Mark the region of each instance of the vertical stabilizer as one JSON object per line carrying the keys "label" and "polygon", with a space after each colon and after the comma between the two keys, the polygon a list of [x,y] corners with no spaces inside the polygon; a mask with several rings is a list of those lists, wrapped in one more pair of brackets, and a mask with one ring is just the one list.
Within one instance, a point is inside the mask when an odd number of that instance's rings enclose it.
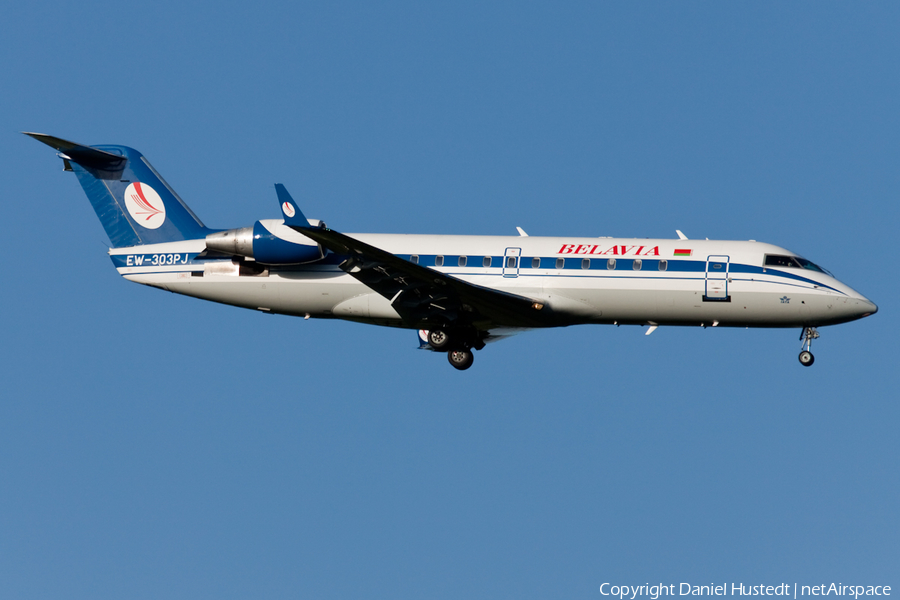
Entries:
{"label": "vertical stabilizer", "polygon": [[75,173],[104,228],[113,247],[122,247],[203,238],[210,232],[139,152],[126,146],[84,146],[48,135],[25,132],[31,137],[57,150],[65,165],[65,169]]}

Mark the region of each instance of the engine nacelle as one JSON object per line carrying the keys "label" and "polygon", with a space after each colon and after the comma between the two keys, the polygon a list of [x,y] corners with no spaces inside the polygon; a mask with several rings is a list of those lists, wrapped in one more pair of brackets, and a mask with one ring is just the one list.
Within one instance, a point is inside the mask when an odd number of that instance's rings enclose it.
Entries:
{"label": "engine nacelle", "polygon": [[302,234],[283,224],[283,220],[260,220],[251,227],[229,230],[208,235],[206,239],[206,245],[209,250],[252,259],[262,264],[275,265],[285,265],[309,263],[321,259],[324,254],[320,246]]}

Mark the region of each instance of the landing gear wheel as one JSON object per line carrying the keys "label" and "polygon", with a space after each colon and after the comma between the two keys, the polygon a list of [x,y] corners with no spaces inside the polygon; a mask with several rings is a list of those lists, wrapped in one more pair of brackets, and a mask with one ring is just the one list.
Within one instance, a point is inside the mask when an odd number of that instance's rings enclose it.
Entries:
{"label": "landing gear wheel", "polygon": [[451,337],[443,330],[438,329],[436,330],[431,330],[428,334],[428,344],[435,350],[443,350],[447,348],[451,341]]}
{"label": "landing gear wheel", "polygon": [[465,370],[472,366],[474,360],[472,352],[468,350],[452,350],[448,352],[448,360],[453,367],[459,370]]}
{"label": "landing gear wheel", "polygon": [[799,356],[799,360],[802,365],[808,367],[814,363],[814,357],[810,350],[812,341],[820,337],[816,327],[805,327],[802,332],[800,338],[803,342],[802,346],[802,350]]}

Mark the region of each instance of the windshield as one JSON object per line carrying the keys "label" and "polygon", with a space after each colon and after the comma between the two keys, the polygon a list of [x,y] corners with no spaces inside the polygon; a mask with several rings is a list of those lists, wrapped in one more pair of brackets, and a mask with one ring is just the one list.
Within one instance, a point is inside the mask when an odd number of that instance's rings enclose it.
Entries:
{"label": "windshield", "polygon": [[821,272],[825,274],[832,275],[827,270],[806,259],[799,257],[793,257],[799,263],[802,268],[816,271]]}
{"label": "windshield", "polygon": [[800,268],[814,271],[829,275],[832,274],[828,271],[803,257],[784,255],[766,255],[764,265],[766,266],[796,268]]}

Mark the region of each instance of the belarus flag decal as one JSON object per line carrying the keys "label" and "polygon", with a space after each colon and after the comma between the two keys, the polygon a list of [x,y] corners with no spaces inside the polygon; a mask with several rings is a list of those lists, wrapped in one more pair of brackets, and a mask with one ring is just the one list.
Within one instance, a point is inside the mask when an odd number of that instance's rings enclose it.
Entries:
{"label": "belarus flag decal", "polygon": [[674,256],[679,257],[679,256],[684,257],[689,257],[693,254],[691,249],[675,249],[674,254]]}

